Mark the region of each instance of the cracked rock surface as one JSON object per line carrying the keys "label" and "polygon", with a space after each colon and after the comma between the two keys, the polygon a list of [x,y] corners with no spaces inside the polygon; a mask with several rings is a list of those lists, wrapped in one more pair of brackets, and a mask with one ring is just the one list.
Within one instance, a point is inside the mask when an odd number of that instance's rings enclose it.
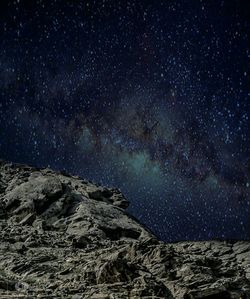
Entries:
{"label": "cracked rock surface", "polygon": [[186,242],[166,244],[157,240],[153,234],[125,211],[129,203],[118,189],[103,187],[74,176],[48,169],[39,169],[23,165],[8,163],[1,160],[0,168],[0,298],[94,298],[98,299],[141,298],[219,299],[228,298],[242,299],[250,298],[250,241],[222,241]]}

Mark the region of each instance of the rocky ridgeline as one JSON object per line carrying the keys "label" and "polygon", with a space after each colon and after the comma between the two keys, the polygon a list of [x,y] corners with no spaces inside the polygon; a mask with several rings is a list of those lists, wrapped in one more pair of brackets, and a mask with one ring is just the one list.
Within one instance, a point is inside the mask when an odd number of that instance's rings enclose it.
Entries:
{"label": "rocky ridgeline", "polygon": [[94,299],[123,298],[168,298],[197,299],[250,298],[250,242],[183,242],[172,244],[165,244],[157,240],[153,234],[125,212],[128,202],[119,190],[111,188],[104,188],[75,176],[70,176],[61,172],[57,173],[49,169],[38,169],[27,166],[8,163],[1,161],[0,169],[0,298],[90,298]]}

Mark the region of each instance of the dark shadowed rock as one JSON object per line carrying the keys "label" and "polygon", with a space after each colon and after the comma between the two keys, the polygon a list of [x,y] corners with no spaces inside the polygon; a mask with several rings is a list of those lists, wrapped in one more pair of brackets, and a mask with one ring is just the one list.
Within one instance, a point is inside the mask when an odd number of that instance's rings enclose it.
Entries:
{"label": "dark shadowed rock", "polygon": [[0,298],[38,298],[116,298],[140,298],[221,299],[226,298],[237,299],[250,298],[250,242],[221,242],[217,241],[195,242],[183,242],[172,244],[165,244],[157,240],[152,233],[124,211],[129,203],[118,189],[102,187],[77,177],[60,172],[56,173],[49,169],[38,169],[24,165],[8,163],[0,161]]}

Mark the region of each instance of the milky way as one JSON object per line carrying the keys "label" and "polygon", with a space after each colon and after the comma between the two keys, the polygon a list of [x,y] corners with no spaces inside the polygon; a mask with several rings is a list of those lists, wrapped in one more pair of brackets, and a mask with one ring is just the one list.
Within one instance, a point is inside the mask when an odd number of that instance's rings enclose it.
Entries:
{"label": "milky way", "polygon": [[105,185],[119,187],[131,202],[129,211],[164,240],[169,241],[219,238],[226,239],[250,239],[250,211],[249,107],[250,85],[250,27],[249,4],[239,1],[128,1],[20,1],[1,2],[0,87],[0,156],[4,159],[67,171]]}

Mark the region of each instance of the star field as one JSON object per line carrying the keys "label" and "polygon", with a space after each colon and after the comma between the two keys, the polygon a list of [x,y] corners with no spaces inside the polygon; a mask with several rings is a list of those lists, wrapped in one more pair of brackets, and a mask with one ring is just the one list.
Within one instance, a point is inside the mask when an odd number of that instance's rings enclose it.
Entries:
{"label": "star field", "polygon": [[64,170],[105,185],[119,187],[131,202],[129,211],[165,241],[209,239],[250,239],[250,161],[249,154],[250,40],[250,7],[247,1],[110,1],[81,1],[39,0],[33,1],[3,1],[0,6],[0,158],[8,160]]}

